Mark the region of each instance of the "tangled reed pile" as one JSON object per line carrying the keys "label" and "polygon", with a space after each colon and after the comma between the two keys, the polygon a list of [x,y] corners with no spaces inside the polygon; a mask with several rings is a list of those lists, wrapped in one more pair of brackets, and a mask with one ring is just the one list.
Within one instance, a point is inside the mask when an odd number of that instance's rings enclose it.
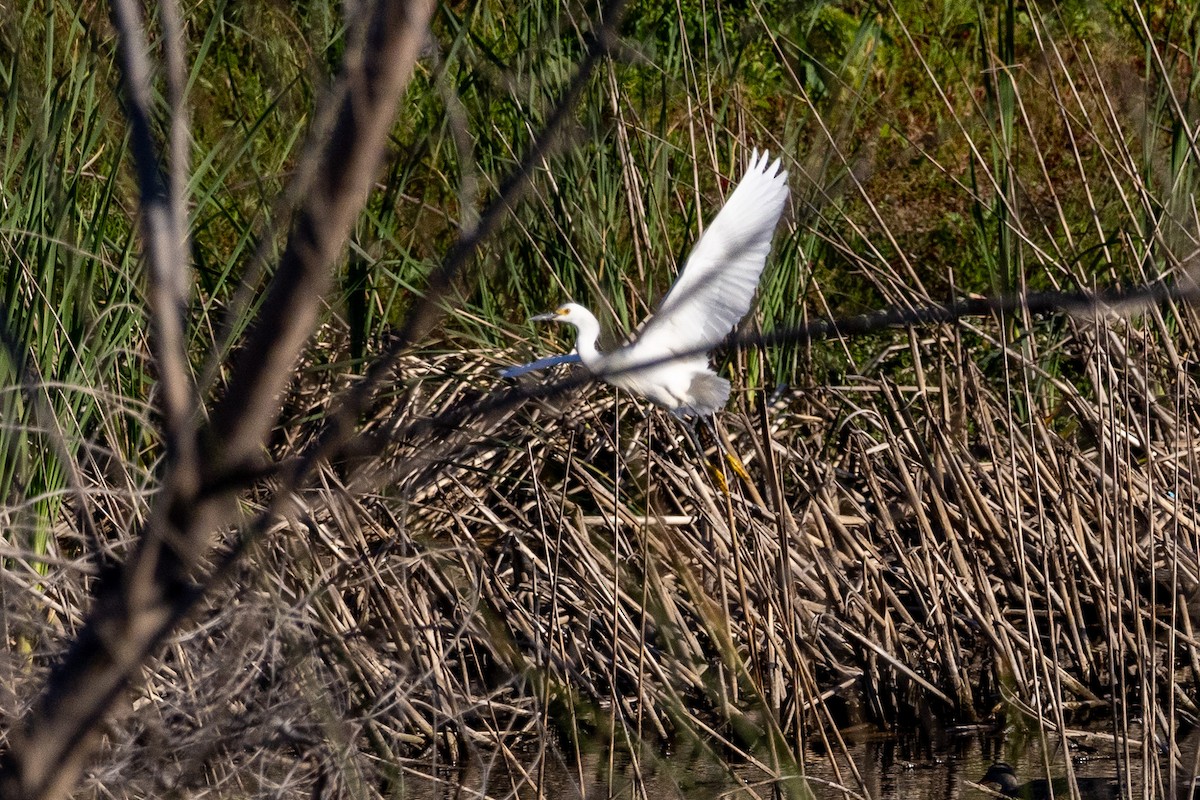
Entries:
{"label": "tangled reed pile", "polygon": [[[1157,766],[1187,771],[1195,754],[1169,748],[1196,722],[1200,670],[1200,540],[1195,517],[1200,388],[1188,357],[1196,329],[1194,312],[1185,306],[1128,320],[1100,316],[1061,323],[1032,322],[1014,343],[1003,342],[1018,326],[989,321],[897,335],[886,356],[841,385],[740,394],[719,423],[748,474],[740,478],[712,446],[702,462],[675,421],[596,385],[480,417],[469,413],[496,385],[492,360],[458,354],[409,361],[402,370],[403,387],[373,425],[384,456],[330,466],[320,484],[294,497],[286,520],[261,541],[154,670],[146,710],[113,729],[106,773],[156,792],[164,785],[307,792],[328,786],[386,792],[403,778],[403,758],[423,755],[455,760],[486,751],[528,764],[528,752],[579,752],[594,742],[628,748],[637,743],[701,742],[729,761],[750,761],[777,775],[796,774],[813,737],[836,749],[839,731],[857,723],[912,732],[958,724],[1001,722],[1108,743]],[[42,592],[7,592],[8,620],[56,618],[69,631],[83,602],[81,573],[64,557],[35,578]],[[108,503],[114,519],[137,512],[144,501],[134,494]],[[10,653],[9,686],[32,674]],[[306,388],[290,404],[298,415],[306,410]],[[153,773],[138,768],[148,753],[157,759]]]}

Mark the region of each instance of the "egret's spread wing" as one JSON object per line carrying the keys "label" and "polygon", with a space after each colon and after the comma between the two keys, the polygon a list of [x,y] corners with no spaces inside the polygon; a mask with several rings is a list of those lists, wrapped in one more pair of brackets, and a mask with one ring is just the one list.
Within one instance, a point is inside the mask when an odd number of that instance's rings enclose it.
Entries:
{"label": "egret's spread wing", "polygon": [[528,373],[545,369],[565,363],[579,363],[581,359],[578,353],[565,354],[545,357],[523,365],[510,367],[499,372],[500,377],[508,379],[514,378]]}
{"label": "egret's spread wing", "polygon": [[723,340],[749,309],[769,252],[773,235],[788,195],[787,176],[778,159],[770,163],[768,154],[755,151],[746,173],[690,254],[683,270],[654,315],[642,328],[633,347],[639,355],[647,358],[712,348]]}

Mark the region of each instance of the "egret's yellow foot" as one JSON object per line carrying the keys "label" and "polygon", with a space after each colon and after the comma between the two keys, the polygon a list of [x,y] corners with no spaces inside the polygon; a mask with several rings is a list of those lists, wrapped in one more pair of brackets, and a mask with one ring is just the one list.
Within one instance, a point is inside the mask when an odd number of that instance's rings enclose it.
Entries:
{"label": "egret's yellow foot", "polygon": [[706,460],[706,465],[715,482],[722,493],[727,496],[729,495],[729,488],[723,472],[719,467],[711,462]]}
{"label": "egret's yellow foot", "polygon": [[748,483],[752,481],[740,458],[734,453],[730,451],[725,452],[726,461],[737,476]]}

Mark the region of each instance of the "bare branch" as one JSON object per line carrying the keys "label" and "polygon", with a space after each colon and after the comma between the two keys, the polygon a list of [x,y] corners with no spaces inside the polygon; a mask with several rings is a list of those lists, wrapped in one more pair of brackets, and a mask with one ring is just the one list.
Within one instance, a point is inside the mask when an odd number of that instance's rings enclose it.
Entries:
{"label": "bare branch", "polygon": [[[333,263],[344,247],[352,222],[361,209],[384,154],[396,108],[426,37],[433,3],[419,0],[412,2],[377,2],[362,16],[358,46],[349,49],[344,69],[348,88],[333,134],[322,150],[322,160],[262,312],[235,369],[228,394],[216,412],[206,441],[206,475],[217,478],[230,466],[246,463],[259,453],[278,412],[278,396],[291,375],[295,359],[313,329],[321,296],[330,283]],[[23,723],[9,732],[9,748],[0,761],[0,796],[7,798],[56,798],[70,793],[96,747],[101,728],[143,666],[200,593],[193,579],[209,549],[213,533],[237,519],[236,481],[205,493],[177,462],[170,462],[154,510],[128,563],[104,576],[96,591],[96,603],[68,654],[52,673],[43,694]],[[172,350],[182,346],[182,314],[160,312],[178,303],[179,253],[168,192],[157,169],[147,113],[148,70],[140,23],[131,0],[115,0],[130,84],[129,115],[143,196],[144,224],[156,323],[169,326],[158,335],[169,366],[186,377],[185,365]],[[163,377],[172,425],[185,424],[194,397]]]}
{"label": "bare branch", "polygon": [[[135,0],[113,0],[113,19],[118,31],[126,91],[126,112],[140,193],[140,212],[144,251],[147,267],[147,291],[154,328],[153,349],[159,373],[168,455],[181,474],[189,476],[193,485],[197,478],[194,467],[194,437],[190,429],[194,417],[195,395],[185,347],[185,332],[189,279],[183,197],[183,174],[172,175],[173,186],[169,188],[160,167],[159,153],[151,128],[151,68],[140,10]],[[186,170],[186,118],[179,120],[180,108],[172,108],[172,166]],[[175,50],[173,72],[181,68],[178,12],[169,1],[162,10],[169,51]],[[168,81],[174,86],[177,78]]]}
{"label": "bare branch", "polygon": [[[891,329],[925,327],[979,317],[1007,316],[1020,312],[1035,316],[1062,314],[1079,317],[1107,313],[1135,314],[1157,305],[1164,305],[1177,301],[1191,303],[1200,302],[1200,287],[1187,280],[1182,286],[1173,286],[1165,283],[1094,292],[1016,294],[960,299],[941,305],[886,309],[837,319],[817,320],[807,324],[779,329],[763,334],[749,333],[731,336],[725,343],[726,347],[737,349],[803,343],[833,338],[859,336]],[[510,412],[530,399],[553,398],[586,384],[595,377],[583,370],[575,370],[567,377],[541,384],[527,383],[496,391],[475,403],[460,406],[438,416],[419,419],[397,429],[391,440],[422,436],[434,431],[457,432],[478,419],[492,419]],[[675,360],[706,354],[706,348],[630,365],[612,375],[649,368]],[[374,454],[389,441],[379,437],[372,442],[360,441],[353,454],[359,458]],[[444,457],[439,453],[430,459]]]}
{"label": "bare branch", "polygon": [[297,486],[319,461],[330,457],[347,443],[354,434],[354,425],[378,388],[390,376],[401,353],[428,334],[444,314],[443,302],[452,293],[480,245],[493,235],[530,188],[535,171],[560,145],[568,123],[594,70],[617,45],[619,27],[627,0],[610,0],[589,37],[588,50],[571,81],[558,100],[553,113],[514,172],[505,179],[498,195],[489,205],[476,223],[465,228],[438,269],[431,274],[425,294],[411,309],[403,325],[390,340],[386,349],[372,364],[366,376],[336,404],[326,421],[327,426],[322,435],[303,457],[294,463],[292,473],[285,480],[285,486]]}
{"label": "bare branch", "polygon": [[[406,84],[426,37],[430,3],[383,2],[376,5],[360,27],[370,59],[353,60],[346,65],[346,91],[336,122],[323,149],[313,188],[297,215],[289,241],[258,320],[235,366],[226,396],[215,411],[211,427],[209,478],[256,457],[278,413],[280,395],[291,376],[294,362],[313,331],[322,298],[332,280],[330,265],[343,249],[353,223],[361,209],[381,163],[393,117],[395,101]],[[405,36],[394,35],[399,28],[407,31]]]}

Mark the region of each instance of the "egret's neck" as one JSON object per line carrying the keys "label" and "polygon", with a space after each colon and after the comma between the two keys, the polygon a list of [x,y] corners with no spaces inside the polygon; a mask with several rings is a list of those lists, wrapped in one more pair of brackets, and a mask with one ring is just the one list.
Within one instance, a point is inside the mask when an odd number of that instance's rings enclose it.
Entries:
{"label": "egret's neck", "polygon": [[584,365],[590,369],[595,369],[603,355],[597,349],[596,345],[599,337],[600,329],[599,323],[594,316],[585,310],[576,311],[577,319],[571,320],[577,331],[576,349]]}

